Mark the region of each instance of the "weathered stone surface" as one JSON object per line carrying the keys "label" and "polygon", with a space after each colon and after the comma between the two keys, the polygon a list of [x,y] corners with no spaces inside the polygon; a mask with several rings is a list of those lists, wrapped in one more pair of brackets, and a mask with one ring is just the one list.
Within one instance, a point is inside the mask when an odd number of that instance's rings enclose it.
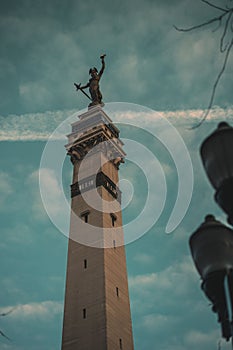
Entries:
{"label": "weathered stone surface", "polygon": [[[114,159],[109,159],[105,148],[99,148],[98,152],[91,153],[87,158],[74,159],[73,186],[73,196],[71,206],[72,211],[70,229],[70,236],[68,249],[67,272],[62,344],[62,350],[110,350],[121,349],[133,350],[133,342],[129,300],[126,263],[122,225],[122,217],[120,204],[116,197],[118,191],[118,167],[114,163]],[[102,120],[107,120],[109,125],[109,118],[98,107],[98,119],[100,131],[112,142],[113,147],[123,159],[125,154],[122,149],[122,143],[116,136],[116,131],[111,121],[111,129]],[[70,148],[81,143],[80,140],[83,136],[79,129],[79,122],[83,131],[85,121],[92,116],[96,119],[96,110],[89,111],[87,116],[80,116],[81,120],[73,125],[73,135],[69,135],[69,143],[67,147],[68,153]],[[89,135],[92,139],[96,129],[93,121],[89,120],[85,132],[85,143]],[[85,186],[97,173],[101,174],[97,188],[91,183]],[[90,246],[98,241],[100,248],[96,248],[79,243],[86,239]],[[79,219],[83,213],[88,213],[88,224]],[[95,204],[95,200],[99,206],[97,211],[89,203]],[[90,230],[90,226],[96,228],[96,236],[94,231]],[[95,199],[98,192],[99,201]],[[112,208],[111,212],[105,210]],[[84,184],[84,188],[79,187]]]}

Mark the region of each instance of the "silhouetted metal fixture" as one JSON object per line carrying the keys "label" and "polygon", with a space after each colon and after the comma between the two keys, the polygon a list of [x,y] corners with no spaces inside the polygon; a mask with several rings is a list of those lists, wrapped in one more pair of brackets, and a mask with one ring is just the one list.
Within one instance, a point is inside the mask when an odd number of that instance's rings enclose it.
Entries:
{"label": "silhouetted metal fixture", "polygon": [[200,151],[203,164],[208,177],[212,185],[216,190],[215,199],[218,204],[224,211],[228,216],[228,222],[233,226],[233,128],[225,122],[221,122],[216,130],[208,137],[204,141],[201,147]]}
{"label": "silhouetted metal fixture", "polygon": [[204,223],[191,235],[189,242],[192,256],[196,267],[202,279],[202,289],[212,304],[212,309],[218,316],[218,321],[221,325],[222,331],[222,336],[228,341],[233,335],[233,251],[233,230],[232,230],[215,219],[213,215],[207,215]]}

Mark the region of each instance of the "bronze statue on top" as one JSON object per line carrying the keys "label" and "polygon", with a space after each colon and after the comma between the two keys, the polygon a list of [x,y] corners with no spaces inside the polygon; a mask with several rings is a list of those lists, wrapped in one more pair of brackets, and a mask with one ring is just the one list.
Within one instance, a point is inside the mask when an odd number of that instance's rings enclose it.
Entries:
{"label": "bronze statue on top", "polygon": [[[98,71],[96,67],[92,68],[89,71],[89,75],[90,73],[91,77],[86,85],[81,86],[81,83],[79,84],[74,83],[76,90],[81,90],[91,101],[91,102],[88,107],[94,106],[100,104],[102,104],[102,95],[99,88],[99,82],[104,71],[105,67],[105,63],[104,59],[106,55],[104,54],[100,56],[100,57],[102,64],[101,70],[100,70],[98,74]],[[83,90],[87,88],[89,87],[89,90],[91,97]]]}

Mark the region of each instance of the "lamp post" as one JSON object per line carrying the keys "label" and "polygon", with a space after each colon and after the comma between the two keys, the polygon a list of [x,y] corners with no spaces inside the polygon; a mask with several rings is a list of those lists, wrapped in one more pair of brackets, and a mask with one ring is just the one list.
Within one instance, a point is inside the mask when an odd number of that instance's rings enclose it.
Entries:
{"label": "lamp post", "polygon": [[215,196],[215,200],[228,216],[228,222],[233,226],[233,128],[225,122],[220,122],[218,127],[210,136],[206,138],[201,146],[200,152],[205,171],[212,185],[216,191]]}
{"label": "lamp post", "polygon": [[[215,219],[213,215],[207,215],[205,221],[192,235],[189,241],[191,253],[196,267],[202,279],[202,288],[207,297],[212,302],[212,310],[218,314],[218,320],[221,325],[222,331],[222,336],[228,341],[231,337],[233,343],[233,230],[232,230]],[[218,204],[228,216],[228,221],[233,227],[233,128],[225,122],[221,122],[213,133],[205,139],[201,146],[200,152],[202,161],[208,178],[216,191],[215,196],[215,200]]]}
{"label": "lamp post", "polygon": [[218,321],[221,325],[222,331],[222,336],[228,341],[233,335],[233,320],[232,316],[233,312],[233,230],[232,230],[218,221],[211,215],[207,215],[204,223],[191,235],[189,243],[192,256],[196,267],[202,279],[202,289],[212,304],[212,310],[218,314]]}

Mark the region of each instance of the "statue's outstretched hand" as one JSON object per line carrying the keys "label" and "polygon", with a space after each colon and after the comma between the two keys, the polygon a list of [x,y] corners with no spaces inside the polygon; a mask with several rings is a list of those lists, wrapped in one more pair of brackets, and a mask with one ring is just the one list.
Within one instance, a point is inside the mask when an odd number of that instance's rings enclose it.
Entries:
{"label": "statue's outstretched hand", "polygon": [[103,61],[106,55],[107,54],[102,54],[100,57],[101,60]]}
{"label": "statue's outstretched hand", "polygon": [[81,83],[79,84],[74,83],[74,85],[76,88],[76,90],[79,90],[81,85]]}

